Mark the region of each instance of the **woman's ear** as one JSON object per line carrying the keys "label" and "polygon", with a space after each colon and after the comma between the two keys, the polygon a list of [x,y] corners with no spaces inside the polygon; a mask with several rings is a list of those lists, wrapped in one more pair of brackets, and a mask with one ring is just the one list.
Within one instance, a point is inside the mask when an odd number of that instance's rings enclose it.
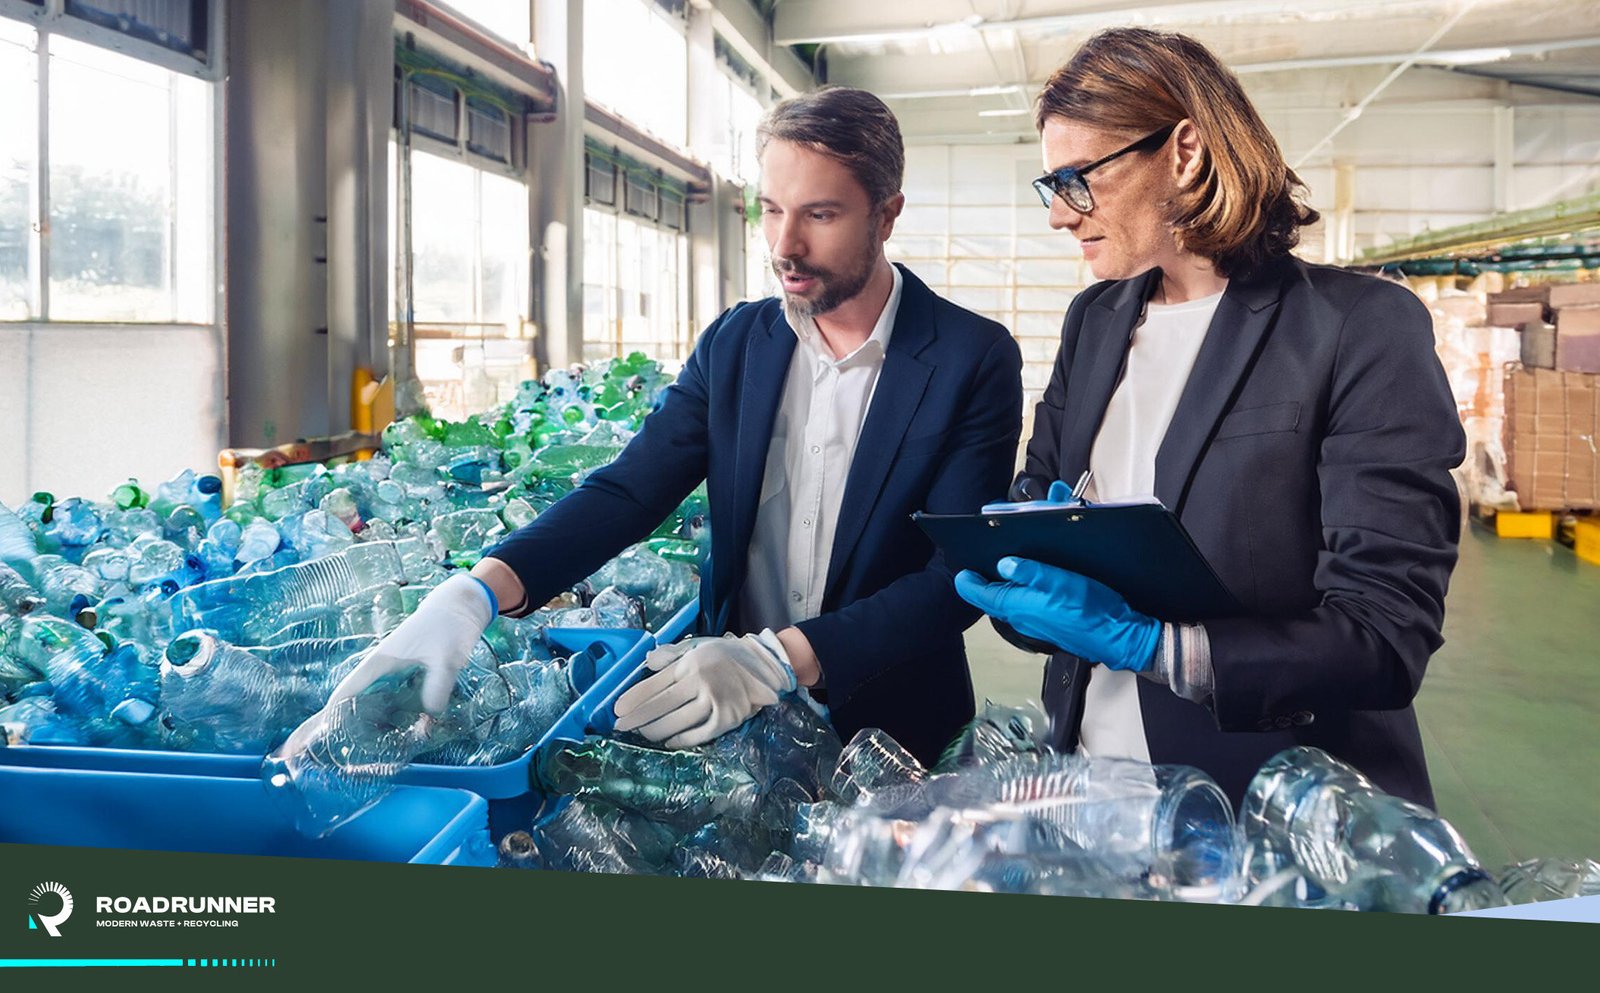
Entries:
{"label": "woman's ear", "polygon": [[1171,141],[1174,176],[1179,189],[1187,189],[1200,178],[1205,162],[1205,148],[1199,132],[1192,120],[1186,118],[1176,125]]}

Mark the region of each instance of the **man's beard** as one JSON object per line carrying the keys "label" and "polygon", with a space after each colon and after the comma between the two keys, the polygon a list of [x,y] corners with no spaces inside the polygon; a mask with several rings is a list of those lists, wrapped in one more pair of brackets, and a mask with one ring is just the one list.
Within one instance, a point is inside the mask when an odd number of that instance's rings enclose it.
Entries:
{"label": "man's beard", "polygon": [[[859,294],[871,279],[877,260],[877,241],[869,242],[856,267],[842,274],[790,260],[773,260],[772,269],[779,277],[784,309],[792,327],[798,319],[810,319],[829,313]],[[782,291],[781,278],[786,272],[816,278],[821,292],[813,300]]]}

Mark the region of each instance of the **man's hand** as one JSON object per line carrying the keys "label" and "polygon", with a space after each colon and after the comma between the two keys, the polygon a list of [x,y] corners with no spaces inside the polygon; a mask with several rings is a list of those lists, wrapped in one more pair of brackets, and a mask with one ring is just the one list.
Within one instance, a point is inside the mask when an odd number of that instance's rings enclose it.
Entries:
{"label": "man's hand", "polygon": [[1141,671],[1151,666],[1160,642],[1161,622],[1132,609],[1120,595],[1104,585],[1079,574],[1025,559],[1008,557],[1001,560],[997,569],[1005,582],[990,583],[974,571],[964,570],[955,577],[956,590],[965,600],[1024,635],[1053,644],[1084,659],[1115,669]]}
{"label": "man's hand", "polygon": [[653,674],[620,696],[615,706],[617,731],[638,730],[643,736],[671,748],[687,748],[702,744],[743,723],[765,706],[776,703],[781,694],[795,690],[797,682],[783,645],[769,628],[756,635],[695,638],[655,649],[645,662]]}
{"label": "man's hand", "polygon": [[429,713],[438,716],[444,711],[461,670],[465,667],[475,645],[499,610],[489,586],[469,575],[459,573],[447,579],[428,594],[415,611],[388,635],[340,682],[329,697],[329,705],[356,695],[381,677],[419,666],[424,670],[420,701]]}

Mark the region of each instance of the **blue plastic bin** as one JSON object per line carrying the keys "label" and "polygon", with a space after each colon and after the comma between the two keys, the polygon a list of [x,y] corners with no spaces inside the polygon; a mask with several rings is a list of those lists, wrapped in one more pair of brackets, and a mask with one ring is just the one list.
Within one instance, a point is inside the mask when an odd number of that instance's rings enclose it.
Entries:
{"label": "blue plastic bin", "polygon": [[493,852],[488,836],[486,800],[465,791],[403,786],[324,840],[301,836],[273,806],[257,780],[84,770],[0,767],[0,842],[12,843],[460,865],[493,865]]}
{"label": "blue plastic bin", "polygon": [[[561,720],[521,757],[491,766],[410,765],[396,778],[400,785],[440,787],[469,790],[491,801],[491,826],[496,837],[527,824],[539,811],[544,798],[530,794],[531,763],[541,748],[554,739],[579,740],[587,733],[608,733],[614,718],[611,705],[642,668],[646,656],[657,644],[673,642],[691,627],[700,607],[693,599],[656,632],[624,632],[608,629],[561,629],[556,639],[567,651],[586,652],[593,661],[593,681]],[[217,777],[255,780],[260,773],[261,756],[68,746],[41,745],[0,748],[0,766]],[[620,646],[632,643],[628,651],[617,653]]]}

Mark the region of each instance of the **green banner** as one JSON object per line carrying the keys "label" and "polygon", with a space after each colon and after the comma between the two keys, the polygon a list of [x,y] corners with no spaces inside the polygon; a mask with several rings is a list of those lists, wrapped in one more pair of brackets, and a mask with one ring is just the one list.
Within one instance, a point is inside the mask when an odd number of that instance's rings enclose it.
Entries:
{"label": "green banner", "polygon": [[473,989],[485,986],[608,990],[840,988],[1015,989],[1020,982],[1067,990],[1082,982],[1120,981],[1140,990],[1168,983],[1387,990],[1402,982],[1466,982],[1473,988],[1537,978],[1540,988],[1585,977],[1593,925],[1283,910],[762,883],[607,876],[274,858],[0,845],[0,921],[0,987],[12,989],[106,989],[133,976],[166,989],[355,989]]}

